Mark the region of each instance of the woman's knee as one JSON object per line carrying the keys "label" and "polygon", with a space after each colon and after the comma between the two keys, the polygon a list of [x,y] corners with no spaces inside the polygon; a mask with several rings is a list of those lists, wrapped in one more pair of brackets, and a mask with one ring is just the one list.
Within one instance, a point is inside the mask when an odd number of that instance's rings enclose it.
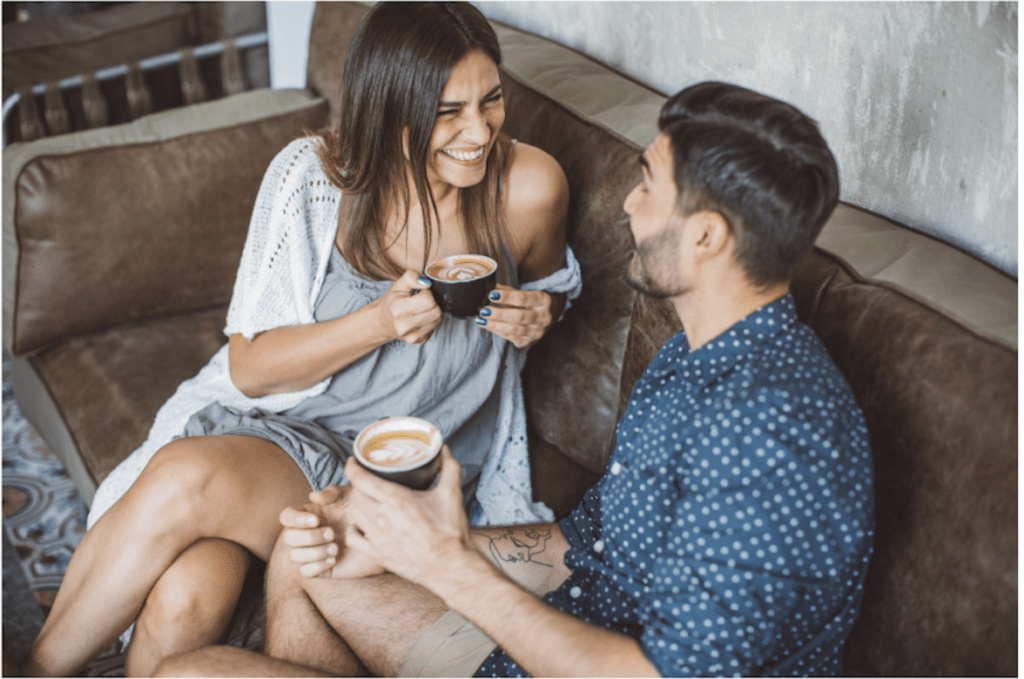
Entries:
{"label": "woman's knee", "polygon": [[219,627],[229,619],[234,609],[249,566],[249,554],[244,548],[224,540],[200,540],[182,554],[160,578],[151,590],[140,618],[140,623],[168,636],[174,628],[182,627],[191,633],[204,626]]}
{"label": "woman's knee", "polygon": [[232,470],[211,450],[212,446],[210,439],[200,437],[177,439],[163,446],[151,459],[134,485],[132,490],[144,497],[145,503],[155,515],[167,518],[173,518],[195,525],[210,514],[211,505],[215,502],[216,486],[231,476]]}

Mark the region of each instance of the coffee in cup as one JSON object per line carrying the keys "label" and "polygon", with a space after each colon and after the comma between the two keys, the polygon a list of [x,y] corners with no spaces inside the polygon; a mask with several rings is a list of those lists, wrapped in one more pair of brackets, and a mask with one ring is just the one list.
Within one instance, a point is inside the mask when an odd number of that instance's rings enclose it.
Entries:
{"label": "coffee in cup", "polygon": [[438,474],[441,463],[440,451],[443,441],[440,431],[428,421],[414,417],[391,417],[383,419],[364,428],[355,439],[354,448],[357,461],[373,473],[381,477],[417,490],[425,490],[431,486]]}
{"label": "coffee in cup", "polygon": [[425,273],[431,280],[431,292],[442,311],[457,317],[467,317],[476,315],[480,308],[486,304],[488,294],[495,288],[497,275],[497,263],[489,257],[472,254],[447,256],[428,265]]}

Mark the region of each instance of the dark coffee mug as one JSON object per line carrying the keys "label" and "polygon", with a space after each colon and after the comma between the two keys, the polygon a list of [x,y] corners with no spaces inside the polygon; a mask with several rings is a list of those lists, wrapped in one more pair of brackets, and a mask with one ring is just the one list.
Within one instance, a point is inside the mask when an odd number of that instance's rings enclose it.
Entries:
{"label": "dark coffee mug", "polygon": [[489,257],[472,254],[447,256],[428,265],[425,274],[431,281],[431,292],[441,310],[455,317],[467,317],[476,315],[481,307],[486,304],[489,293],[496,287],[497,263]]}
{"label": "dark coffee mug", "polygon": [[355,439],[353,448],[357,461],[365,468],[380,477],[416,490],[425,490],[431,486],[439,473],[441,462],[440,450],[443,442],[442,436],[437,427],[424,419],[413,417],[390,417],[378,421],[364,428]]}

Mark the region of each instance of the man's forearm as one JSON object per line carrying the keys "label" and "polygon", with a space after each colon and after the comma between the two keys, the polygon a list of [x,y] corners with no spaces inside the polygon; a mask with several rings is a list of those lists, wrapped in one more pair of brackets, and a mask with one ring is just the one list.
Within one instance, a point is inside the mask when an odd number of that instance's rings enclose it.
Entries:
{"label": "man's forearm", "polygon": [[558,524],[531,524],[515,526],[475,528],[470,531],[477,550],[491,562],[501,573],[528,590],[539,596],[555,589],[572,573],[564,564],[564,558],[569,546]]}
{"label": "man's forearm", "polygon": [[647,659],[637,642],[630,637],[586,623],[545,603],[498,571],[493,562],[475,554],[466,553],[455,567],[438,579],[435,591],[454,610],[473,622],[533,676],[658,676],[657,670]]}

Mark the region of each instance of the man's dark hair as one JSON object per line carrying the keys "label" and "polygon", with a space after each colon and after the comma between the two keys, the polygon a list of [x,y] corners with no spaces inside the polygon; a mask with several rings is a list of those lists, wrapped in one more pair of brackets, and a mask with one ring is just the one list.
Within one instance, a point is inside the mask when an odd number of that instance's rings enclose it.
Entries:
{"label": "man's dark hair", "polygon": [[727,221],[737,242],[737,259],[753,284],[761,286],[790,280],[797,263],[807,254],[838,201],[839,183],[837,164],[814,120],[789,104],[742,87],[720,82],[703,82],[680,91],[665,103],[659,117],[659,129],[669,136],[673,149],[676,185],[680,196],[680,208],[685,216],[704,210],[718,211]]}

